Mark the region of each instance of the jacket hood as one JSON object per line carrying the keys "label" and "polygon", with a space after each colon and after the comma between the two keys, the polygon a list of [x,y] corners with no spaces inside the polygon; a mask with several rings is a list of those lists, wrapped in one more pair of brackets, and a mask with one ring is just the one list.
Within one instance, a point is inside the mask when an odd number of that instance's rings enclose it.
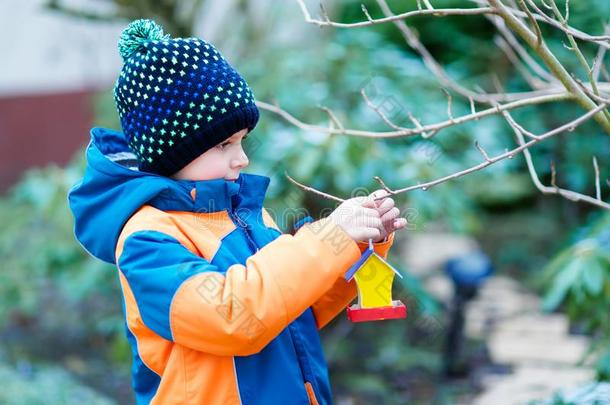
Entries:
{"label": "jacket hood", "polygon": [[122,132],[105,128],[95,127],[90,130],[91,139],[86,149],[87,166],[82,180],[73,186],[68,193],[68,202],[75,220],[74,227],[75,237],[87,252],[103,261],[114,264],[116,242],[125,223],[138,209],[147,204],[166,210],[209,212],[234,209],[238,206],[253,209],[261,208],[270,179],[266,176],[245,173],[241,173],[236,181],[217,179],[196,181],[178,180],[139,170],[118,162],[135,162],[135,157],[129,150],[125,136]]}

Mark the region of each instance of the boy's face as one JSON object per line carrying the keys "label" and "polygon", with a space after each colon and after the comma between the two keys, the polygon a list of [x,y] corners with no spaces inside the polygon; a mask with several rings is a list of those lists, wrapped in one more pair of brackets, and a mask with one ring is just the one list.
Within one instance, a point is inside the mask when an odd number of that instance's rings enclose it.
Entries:
{"label": "boy's face", "polygon": [[247,138],[247,128],[235,133],[224,141],[205,152],[171,177],[175,179],[184,180],[192,180],[194,181],[223,178],[229,180],[235,180],[239,175],[241,170],[249,165],[249,160],[242,147],[242,140]]}

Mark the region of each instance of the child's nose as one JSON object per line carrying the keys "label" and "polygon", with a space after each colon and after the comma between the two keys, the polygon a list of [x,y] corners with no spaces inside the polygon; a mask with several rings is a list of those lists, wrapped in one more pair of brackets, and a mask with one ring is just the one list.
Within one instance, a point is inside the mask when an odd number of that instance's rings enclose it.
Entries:
{"label": "child's nose", "polygon": [[247,167],[249,163],[249,160],[243,149],[239,148],[241,149],[239,152],[238,156],[233,161],[233,168],[237,169],[237,168],[241,169]]}

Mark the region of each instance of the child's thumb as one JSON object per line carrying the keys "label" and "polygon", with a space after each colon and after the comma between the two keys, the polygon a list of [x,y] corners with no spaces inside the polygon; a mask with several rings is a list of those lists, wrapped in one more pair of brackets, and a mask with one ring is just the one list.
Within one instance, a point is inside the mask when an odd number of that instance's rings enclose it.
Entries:
{"label": "child's thumb", "polygon": [[361,204],[362,207],[369,208],[373,208],[373,209],[377,208],[377,205],[374,199],[369,196],[364,198]]}

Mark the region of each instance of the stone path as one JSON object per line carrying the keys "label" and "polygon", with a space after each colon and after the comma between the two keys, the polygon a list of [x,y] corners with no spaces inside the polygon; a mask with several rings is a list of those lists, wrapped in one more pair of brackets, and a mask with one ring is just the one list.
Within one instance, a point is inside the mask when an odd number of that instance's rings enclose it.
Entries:
{"label": "stone path", "polygon": [[592,380],[595,372],[589,364],[579,364],[587,350],[589,343],[587,338],[569,334],[567,317],[560,314],[545,314],[540,311],[540,303],[538,297],[526,291],[514,280],[499,275],[490,279],[483,288],[477,299],[470,304],[467,315],[466,330],[469,335],[486,339],[492,361],[497,364],[509,365],[513,370],[512,374],[483,376],[484,391],[472,405],[510,405],[525,404],[535,399],[549,399],[555,391],[562,388],[575,387]]}
{"label": "stone path", "polygon": [[[493,364],[507,365],[513,373],[499,374],[484,374],[480,377],[483,391],[470,405],[522,405],[536,399],[548,399],[560,388],[576,387],[593,379],[595,373],[590,365],[578,365],[589,345],[586,337],[569,335],[567,318],[560,314],[545,314],[540,311],[540,298],[527,291],[515,280],[502,276],[493,276],[484,284],[476,299],[469,303],[466,316],[465,332],[469,337],[486,340]],[[451,282],[439,271],[448,258],[479,248],[472,239],[440,233],[424,233],[408,239],[403,259],[410,271],[422,279],[427,290],[443,302],[449,303],[453,292]]]}

